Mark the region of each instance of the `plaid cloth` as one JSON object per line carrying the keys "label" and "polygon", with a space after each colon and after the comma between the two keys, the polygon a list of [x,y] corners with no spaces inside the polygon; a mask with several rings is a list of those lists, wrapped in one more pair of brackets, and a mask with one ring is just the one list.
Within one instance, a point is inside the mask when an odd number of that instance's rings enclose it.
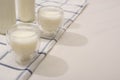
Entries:
{"label": "plaid cloth", "polygon": [[14,59],[14,54],[10,51],[8,46],[7,45],[6,39],[5,36],[1,35],[0,36],[0,80],[28,80],[28,79],[33,73],[36,68],[49,52],[54,46],[59,39],[66,30],[77,17],[79,14],[80,16],[80,14],[87,4],[87,0],[81,0],[80,2],[65,0],[36,0],[36,12],[38,8],[44,5],[50,4],[52,5],[56,5],[62,7],[64,10],[64,16],[65,14],[64,22],[63,26],[60,28],[57,34],[54,38],[50,40],[45,38],[42,38],[41,43],[41,45],[39,49],[39,53],[37,53],[37,55],[33,58],[29,64],[25,66],[21,66],[16,63]]}

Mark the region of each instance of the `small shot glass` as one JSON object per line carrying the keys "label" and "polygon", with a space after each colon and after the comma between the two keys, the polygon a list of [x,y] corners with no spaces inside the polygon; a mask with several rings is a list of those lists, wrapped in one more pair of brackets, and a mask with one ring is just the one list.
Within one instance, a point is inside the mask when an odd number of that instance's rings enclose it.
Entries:
{"label": "small shot glass", "polygon": [[51,39],[54,38],[57,32],[62,25],[63,23],[64,14],[63,9],[57,6],[54,6],[49,5],[41,7],[38,9],[38,24],[41,25],[41,36],[47,38]]}
{"label": "small shot glass", "polygon": [[8,39],[8,43],[12,50],[12,51],[15,55],[15,59],[18,64],[24,65],[28,63],[35,55],[35,54],[38,50],[40,41],[39,38],[40,40],[40,31],[37,25],[25,23],[19,23],[21,24],[16,24],[10,29],[8,31],[6,35],[7,39]]}

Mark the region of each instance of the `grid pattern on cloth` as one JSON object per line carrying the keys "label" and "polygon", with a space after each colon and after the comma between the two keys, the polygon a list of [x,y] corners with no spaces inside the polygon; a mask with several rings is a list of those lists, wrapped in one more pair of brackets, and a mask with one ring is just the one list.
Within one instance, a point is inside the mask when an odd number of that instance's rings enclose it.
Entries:
{"label": "grid pattern on cloth", "polygon": [[39,49],[39,54],[38,52],[34,58],[33,58],[29,64],[25,66],[21,66],[17,64],[16,63],[14,59],[12,58],[14,58],[14,54],[11,52],[7,46],[7,44],[5,36],[1,35],[0,36],[0,80],[28,80],[28,79],[32,74],[36,68],[39,64],[45,57],[54,46],[56,43],[66,30],[71,24],[80,14],[87,4],[87,0],[81,0],[80,2],[65,0],[36,0],[36,13],[38,8],[44,5],[48,5],[48,4],[52,5],[56,5],[62,7],[64,11],[64,16],[65,16],[64,20],[64,24],[63,25],[59,30],[57,34],[54,38],[50,40],[45,38],[42,38],[41,43],[41,45]]}

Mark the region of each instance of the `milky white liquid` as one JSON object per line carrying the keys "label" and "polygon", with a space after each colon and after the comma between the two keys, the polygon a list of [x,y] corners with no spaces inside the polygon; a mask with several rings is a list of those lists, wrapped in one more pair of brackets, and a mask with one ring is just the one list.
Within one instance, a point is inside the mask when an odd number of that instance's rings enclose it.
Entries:
{"label": "milky white liquid", "polygon": [[34,7],[35,9],[34,3],[35,5],[35,0],[19,0],[17,1],[18,5],[17,3],[18,7],[17,6],[18,10],[18,16],[21,21],[28,22],[33,21],[35,18],[35,11]]}
{"label": "milky white liquid", "polygon": [[44,8],[41,8],[38,15],[39,15],[39,19],[37,20],[39,20],[39,24],[42,26],[43,30],[47,31],[48,32],[52,32],[56,31],[61,24],[62,24],[63,16],[63,15],[60,10],[57,9],[59,8],[56,8],[52,7],[48,8],[42,7]]}
{"label": "milky white liquid", "polygon": [[29,59],[31,54],[33,54],[36,49],[38,41],[38,37],[35,32],[26,30],[17,30],[13,32],[12,32],[10,36],[10,43],[12,48],[15,53],[16,54],[20,57],[21,57],[23,61]]}
{"label": "milky white liquid", "polygon": [[10,27],[16,23],[16,19],[15,8],[15,0],[0,0],[0,33],[5,34]]}

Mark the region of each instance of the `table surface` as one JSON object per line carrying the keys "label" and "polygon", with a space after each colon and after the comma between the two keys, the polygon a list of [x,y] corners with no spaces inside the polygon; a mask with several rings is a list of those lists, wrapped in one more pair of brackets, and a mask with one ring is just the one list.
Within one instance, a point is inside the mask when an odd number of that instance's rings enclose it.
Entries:
{"label": "table surface", "polygon": [[120,80],[120,15],[119,17],[120,11],[120,0],[88,0],[89,4],[83,12],[70,27],[64,34],[55,46],[44,60],[40,64],[29,80]]}

